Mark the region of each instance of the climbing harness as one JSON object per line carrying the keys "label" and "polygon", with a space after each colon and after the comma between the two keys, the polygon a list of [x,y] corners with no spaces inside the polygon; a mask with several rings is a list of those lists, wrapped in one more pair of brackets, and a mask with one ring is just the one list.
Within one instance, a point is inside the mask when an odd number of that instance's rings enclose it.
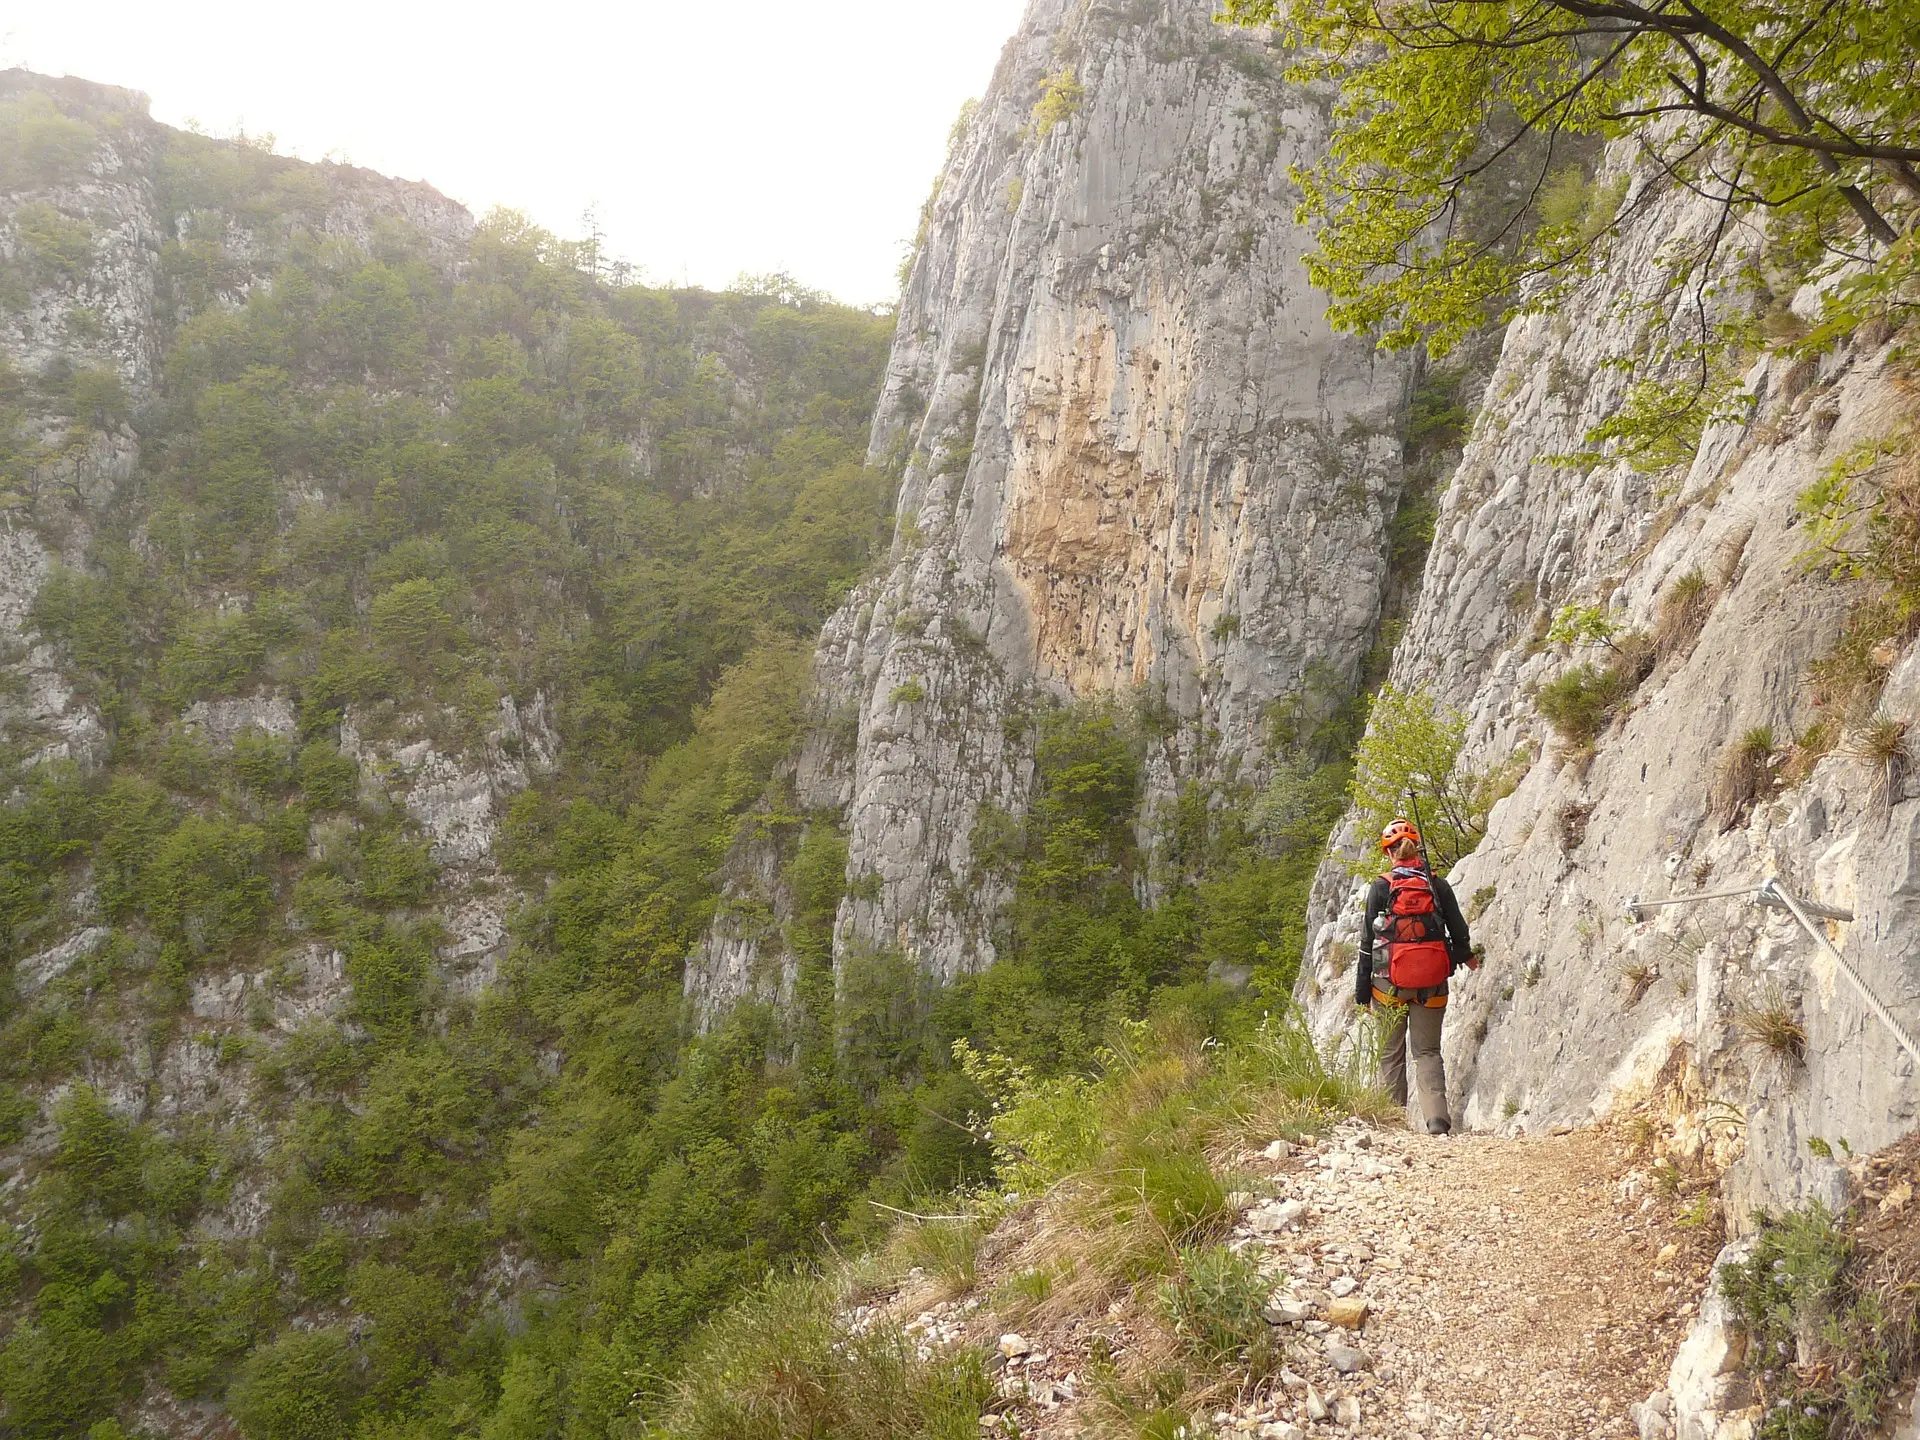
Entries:
{"label": "climbing harness", "polygon": [[1813,922],[1815,917],[1844,923],[1855,920],[1851,910],[1797,899],[1781,885],[1777,877],[1769,877],[1760,886],[1656,901],[1642,901],[1637,897],[1628,897],[1625,914],[1636,924],[1648,920],[1655,909],[1722,899],[1748,899],[1766,908],[1788,911],[1851,984],[1874,1017],[1880,1021],[1915,1062],[1920,1066],[1920,1046],[1868,983]]}

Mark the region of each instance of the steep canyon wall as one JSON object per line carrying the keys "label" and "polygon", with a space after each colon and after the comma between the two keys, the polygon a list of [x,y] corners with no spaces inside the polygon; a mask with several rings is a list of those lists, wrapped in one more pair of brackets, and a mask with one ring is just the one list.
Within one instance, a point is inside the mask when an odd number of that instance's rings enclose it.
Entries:
{"label": "steep canyon wall", "polygon": [[[888,949],[944,979],[991,964],[1004,883],[977,866],[973,830],[988,808],[1018,816],[1027,804],[1032,758],[1011,721],[1049,700],[1142,694],[1174,717],[1173,735],[1147,757],[1149,789],[1164,797],[1185,777],[1259,762],[1270,703],[1302,689],[1312,666],[1351,682],[1375,635],[1387,580],[1386,535],[1401,489],[1399,422],[1409,387],[1408,365],[1331,331],[1305,275],[1288,168],[1324,145],[1329,97],[1288,86],[1263,35],[1215,26],[1208,0],[1093,5],[1037,0],[1004,53],[986,98],[962,125],[927,215],[873,432],[871,460],[903,466],[892,561],[827,624],[816,665],[820,712],[794,780],[801,806],[846,827],[849,889],[834,936],[836,957]],[[707,1016],[743,994],[780,994],[791,964],[762,925],[723,919],[688,969],[688,993]],[[733,893],[783,906],[773,856],[738,855]]]}
{"label": "steep canyon wall", "polygon": [[[1755,356],[1732,405],[1682,465],[1567,462],[1625,401],[1628,379],[1607,361],[1640,346],[1661,299],[1662,253],[1698,240],[1717,219],[1711,204],[1674,192],[1654,197],[1608,269],[1560,312],[1513,323],[1461,463],[1444,493],[1422,592],[1394,661],[1390,684],[1427,691],[1468,719],[1465,764],[1525,773],[1493,811],[1487,837],[1452,877],[1489,954],[1484,968],[1457,981],[1445,1042],[1456,1112],[1475,1128],[1531,1130],[1587,1121],[1663,1090],[1687,1093],[1684,1146],[1728,1165],[1729,1215],[1843,1196],[1845,1163],[1908,1132],[1920,1105],[1912,1062],[1788,916],[1741,899],[1700,901],[1629,919],[1627,901],[1717,894],[1777,876],[1795,893],[1855,912],[1831,936],[1898,1014],[1920,1015],[1919,801],[1841,743],[1802,776],[1784,764],[1790,742],[1822,719],[1808,667],[1831,646],[1860,587],[1837,583],[1806,556],[1811,543],[1797,497],[1840,457],[1911,422],[1910,398],[1889,368],[1890,337],[1863,330],[1818,360]],[[1572,604],[1602,607],[1622,634],[1651,637],[1653,667],[1588,749],[1557,737],[1540,712],[1539,688],[1578,666],[1612,663],[1607,648],[1550,643],[1549,620]],[[1327,1038],[1347,1029],[1359,918],[1355,883],[1340,858],[1324,865],[1300,994]],[[1765,742],[1774,752],[1753,804],[1727,806],[1724,777],[1742,749]],[[1894,654],[1881,713],[1907,721],[1920,701],[1920,661]],[[1753,1018],[1778,1012],[1805,1024],[1805,1060],[1755,1039]],[[1794,311],[1811,320],[1821,302],[1811,287],[1792,297]]]}

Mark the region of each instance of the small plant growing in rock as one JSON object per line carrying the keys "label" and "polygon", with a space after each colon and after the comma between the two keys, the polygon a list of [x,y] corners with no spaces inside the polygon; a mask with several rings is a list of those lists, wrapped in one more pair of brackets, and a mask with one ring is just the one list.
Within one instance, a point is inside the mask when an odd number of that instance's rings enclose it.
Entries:
{"label": "small plant growing in rock", "polygon": [[1630,1009],[1635,1006],[1658,977],[1658,968],[1652,963],[1636,957],[1623,961],[1619,968],[1620,977],[1627,988],[1623,1008]]}
{"label": "small plant growing in rock", "polygon": [[1781,769],[1782,782],[1789,786],[1796,786],[1808,780],[1821,759],[1834,751],[1840,740],[1840,728],[1834,720],[1824,717],[1809,725],[1793,738]]}
{"label": "small plant growing in rock", "polygon": [[1557,830],[1561,849],[1570,853],[1576,850],[1584,843],[1589,823],[1595,807],[1591,802],[1570,802],[1559,810],[1556,817]]}
{"label": "small plant growing in rock", "polygon": [[891,702],[895,704],[913,704],[925,700],[927,692],[922,681],[916,677],[909,680],[894,688],[890,695]]}
{"label": "small plant growing in rock", "polygon": [[1902,1247],[1816,1205],[1780,1216],[1760,1213],[1753,1248],[1745,1259],[1723,1267],[1720,1287],[1751,1336],[1746,1362],[1766,1404],[1765,1440],[1853,1440],[1882,1432],[1896,1401],[1905,1393],[1916,1344],[1916,1296],[1904,1273],[1912,1263]]}
{"label": "small plant growing in rock", "polygon": [[1037,138],[1044,138],[1054,127],[1067,120],[1078,111],[1084,99],[1085,91],[1074,70],[1069,67],[1049,75],[1044,79],[1042,95],[1032,110],[1033,132]]}
{"label": "small plant growing in rock", "polygon": [[1876,800],[1883,805],[1890,805],[1902,792],[1906,776],[1912,762],[1908,722],[1904,719],[1879,714],[1849,736],[1845,754],[1877,768]]}
{"label": "small plant growing in rock", "polygon": [[1653,641],[1657,653],[1663,658],[1675,654],[1689,646],[1698,635],[1713,607],[1715,595],[1703,571],[1695,567],[1673,581],[1662,594],[1656,613]]}
{"label": "small plant growing in rock", "polygon": [[1273,1283],[1263,1274],[1255,1257],[1236,1253],[1222,1244],[1182,1251],[1178,1271],[1160,1284],[1157,1295],[1160,1312],[1182,1349],[1200,1364],[1212,1368],[1244,1365],[1255,1375],[1271,1374],[1279,1358],[1273,1330],[1262,1312]]}
{"label": "small plant growing in rock", "polygon": [[1599,667],[1583,662],[1538,689],[1534,696],[1536,707],[1562,741],[1578,749],[1590,748],[1631,693],[1633,685],[1618,666]]}
{"label": "small plant growing in rock", "polygon": [[1605,606],[1569,604],[1557,612],[1546,634],[1548,643],[1587,646],[1597,645],[1616,650],[1616,639],[1622,634],[1624,627]]}
{"label": "small plant growing in rock", "polygon": [[1710,791],[1710,810],[1722,832],[1733,828],[1744,820],[1756,802],[1771,793],[1775,785],[1776,751],[1775,734],[1769,726],[1749,728],[1724,754]]}
{"label": "small plant growing in rock", "polygon": [[1745,1039],[1774,1053],[1797,1062],[1804,1060],[1808,1041],[1806,1029],[1783,993],[1778,988],[1770,988],[1751,1005],[1735,1013],[1735,1023]]}

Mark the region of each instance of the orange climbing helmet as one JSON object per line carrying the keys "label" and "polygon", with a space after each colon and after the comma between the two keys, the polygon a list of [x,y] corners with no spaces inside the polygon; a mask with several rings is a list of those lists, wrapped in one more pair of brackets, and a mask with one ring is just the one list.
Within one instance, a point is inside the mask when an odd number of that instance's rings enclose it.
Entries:
{"label": "orange climbing helmet", "polygon": [[1395,819],[1381,832],[1380,847],[1383,852],[1391,852],[1402,840],[1410,840],[1418,847],[1421,843],[1421,837],[1418,830],[1410,823],[1404,819]]}

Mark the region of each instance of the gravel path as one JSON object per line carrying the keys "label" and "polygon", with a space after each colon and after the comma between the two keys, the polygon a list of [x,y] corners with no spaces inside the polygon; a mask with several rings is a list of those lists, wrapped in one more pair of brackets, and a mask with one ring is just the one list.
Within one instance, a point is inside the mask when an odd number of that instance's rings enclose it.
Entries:
{"label": "gravel path", "polygon": [[[1677,1226],[1626,1146],[1601,1129],[1533,1139],[1467,1135],[1436,1139],[1349,1122],[1318,1143],[1241,1157],[1236,1169],[1255,1177],[1231,1244],[1256,1256],[1275,1282],[1269,1317],[1285,1339],[1286,1363],[1280,1375],[1214,1410],[1199,1436],[1280,1440],[1356,1435],[1408,1440],[1632,1440],[1628,1407],[1661,1388],[1704,1285],[1718,1236]],[[983,1433],[1061,1440],[1095,1432],[1093,1402],[1084,1378],[1090,1344],[1123,1352],[1139,1340],[1140,1317],[1115,1312],[1015,1337],[1000,1383],[1008,1408],[997,1429],[983,1419]],[[915,1333],[992,1344],[999,1330],[990,1307],[976,1300],[935,1307],[915,1319]]]}
{"label": "gravel path", "polygon": [[[1309,1426],[1307,1385],[1332,1412],[1341,1397],[1359,1401],[1359,1434],[1390,1436],[1487,1436],[1566,1440],[1635,1435],[1626,1407],[1662,1387],[1712,1260],[1711,1236],[1673,1235],[1663,1208],[1629,1179],[1625,1151],[1591,1129],[1551,1138],[1421,1137],[1348,1126],[1320,1149],[1282,1162],[1275,1177],[1283,1194],[1306,1203],[1309,1217],[1300,1227],[1269,1231],[1285,1204],[1256,1206],[1236,1234],[1267,1251],[1287,1294],[1325,1317],[1345,1291],[1347,1318],[1360,1300],[1369,1310],[1357,1334],[1315,1319],[1299,1323],[1293,1372],[1304,1384],[1224,1415],[1223,1429],[1284,1435],[1287,1422]],[[1334,1346],[1363,1350],[1363,1367],[1341,1376],[1327,1360]]]}

